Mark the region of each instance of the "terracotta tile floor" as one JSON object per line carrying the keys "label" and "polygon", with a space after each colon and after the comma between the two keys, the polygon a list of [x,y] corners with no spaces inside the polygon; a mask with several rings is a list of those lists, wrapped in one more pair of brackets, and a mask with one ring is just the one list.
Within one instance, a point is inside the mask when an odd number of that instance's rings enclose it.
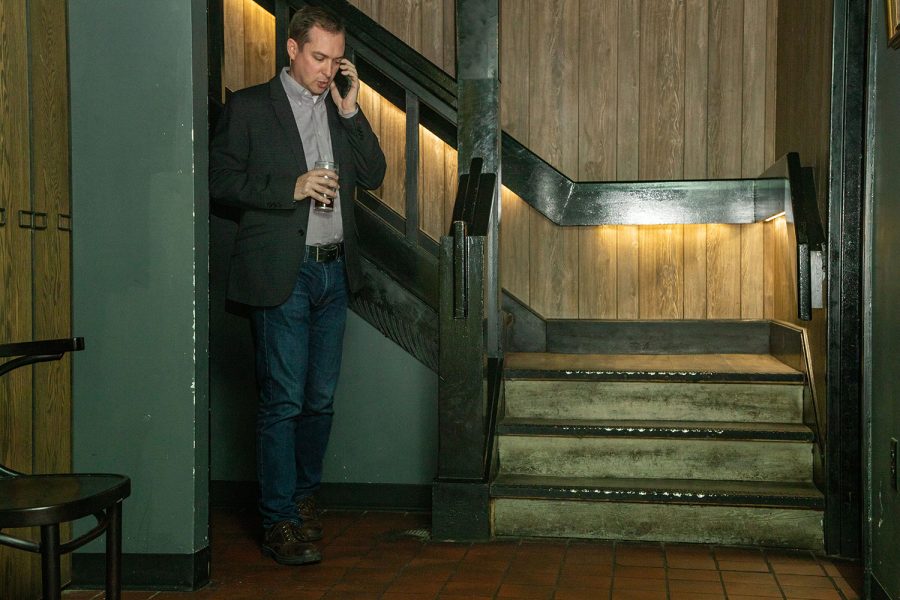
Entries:
{"label": "terracotta tile floor", "polygon": [[[420,536],[430,525],[430,515],[413,513],[330,511],[325,513],[326,537],[321,544],[325,560],[314,566],[284,567],[261,555],[258,545],[258,519],[250,509],[219,509],[213,512],[211,529],[213,561],[210,586],[193,593],[128,591],[124,600],[233,600],[237,599],[306,600],[433,600],[475,599],[638,600],[757,600],[771,598],[806,600],[853,600],[861,597],[861,572],[857,564],[818,557],[806,552],[697,545],[623,543],[556,540],[497,541],[488,543],[447,543],[423,541]],[[103,592],[69,590],[64,593],[64,600],[100,600]]]}

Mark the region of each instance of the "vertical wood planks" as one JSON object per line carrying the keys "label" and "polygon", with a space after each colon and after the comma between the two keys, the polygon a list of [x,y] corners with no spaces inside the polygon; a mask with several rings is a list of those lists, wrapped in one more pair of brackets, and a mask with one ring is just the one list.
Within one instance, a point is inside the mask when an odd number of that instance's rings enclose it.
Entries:
{"label": "vertical wood planks", "polygon": [[707,176],[711,178],[728,178],[741,177],[742,109],[743,26],[742,22],[743,2],[739,0],[710,0],[709,17],[709,87],[708,122],[709,132]]}
{"label": "vertical wood planks", "polygon": [[550,164],[570,177],[577,178],[578,168],[578,147],[577,124],[578,112],[578,35],[578,0],[559,0],[552,2],[529,3],[532,26],[540,33],[540,51],[531,54],[530,91],[530,134],[529,145]]}
{"label": "vertical wood planks", "polygon": [[764,285],[764,223],[741,224],[741,252],[740,261],[741,289],[741,307],[740,318],[745,319],[763,319]]}
{"label": "vertical wood planks", "polygon": [[443,64],[442,66],[445,72],[455,77],[456,73],[456,29],[455,0],[444,0],[444,9],[443,13],[444,21],[444,33]]}
{"label": "vertical wood planks", "polygon": [[381,25],[398,37],[403,42],[424,54],[422,50],[422,0],[392,0],[378,3],[378,19]]}
{"label": "vertical wood planks", "polygon": [[640,315],[639,295],[640,289],[640,243],[639,226],[617,226],[617,281],[616,285],[617,293],[617,319],[638,319]]}
{"label": "vertical wood planks", "polygon": [[708,280],[707,275],[707,225],[703,224],[684,225],[684,319],[705,319],[707,315],[707,286],[716,283]]}
{"label": "vertical wood planks", "polygon": [[642,5],[640,45],[639,162],[639,176],[640,180],[682,179],[684,170],[684,82],[685,76],[684,5],[682,0],[645,0]]}
{"label": "vertical wood planks", "polygon": [[683,225],[662,225],[660,226],[640,226],[639,231],[639,314],[641,319],[683,319]]}
{"label": "vertical wood planks", "polygon": [[576,228],[568,228],[558,227],[536,211],[530,210],[530,227],[529,234],[532,242],[530,246],[530,302],[532,307],[547,318],[574,318],[578,316],[578,279],[577,275],[578,251],[578,232]]}
{"label": "vertical wood planks", "polygon": [[223,72],[224,86],[228,89],[234,91],[245,87],[244,60],[245,37],[244,32],[244,9],[243,4],[248,0],[223,0],[224,34],[224,57]]}
{"label": "vertical wood planks", "polygon": [[445,231],[443,224],[444,218],[445,179],[444,164],[445,145],[442,140],[420,125],[419,130],[419,207],[420,229],[434,240],[438,240]]}
{"label": "vertical wood planks", "polygon": [[758,177],[767,167],[765,160],[766,78],[767,24],[767,0],[744,0],[742,91],[742,119],[741,176],[746,177]]}
{"label": "vertical wood planks", "polygon": [[775,242],[776,230],[775,221],[763,222],[763,239],[764,253],[763,276],[763,315],[765,319],[773,319],[775,312],[775,276],[776,246]]}
{"label": "vertical wood planks", "polygon": [[617,89],[617,26],[618,0],[597,0],[580,4],[579,33],[579,96],[578,139],[579,143],[578,176],[582,181],[612,181],[616,180],[617,142],[616,129],[618,104]]}
{"label": "vertical wood planks", "polygon": [[380,104],[379,135],[380,142],[387,161],[387,169],[380,194],[381,200],[401,216],[405,215],[406,165],[406,153],[405,149],[406,137],[406,116],[404,112],[387,100],[382,100]]}
{"label": "vertical wood planks", "polygon": [[615,319],[617,315],[617,232],[615,226],[577,227],[579,238],[579,298],[578,317],[584,319]]}
{"label": "vertical wood planks", "polygon": [[444,12],[445,0],[421,0],[421,48],[420,53],[441,69],[444,65],[444,54],[445,46],[444,39],[445,31]]}
{"label": "vertical wood planks", "polygon": [[530,257],[528,249],[530,248],[530,214],[533,210],[523,201],[506,187],[501,187],[502,213],[500,239],[500,264],[501,286],[525,304],[530,304]]}
{"label": "vertical wood planks", "polygon": [[275,49],[275,21],[273,16],[253,1],[245,0],[244,5],[244,34],[245,38],[244,69],[244,87],[263,83],[271,79],[275,73],[275,52],[286,52],[285,48]]}
{"label": "vertical wood planks", "polygon": [[617,165],[616,180],[621,181],[637,180],[639,175],[638,167],[639,155],[640,60],[640,2],[633,0],[619,0],[618,9],[618,19],[617,94],[618,98],[617,147]]}
{"label": "vertical wood planks", "polygon": [[[71,252],[69,232],[60,229],[60,215],[70,215],[68,135],[69,129],[65,6],[52,0],[31,0],[32,108],[32,161],[34,210],[48,214],[48,228],[34,234],[34,334],[36,339],[65,338],[71,335],[70,311],[59,308],[71,306]],[[44,472],[65,472],[71,468],[71,420],[70,359],[67,355],[63,360],[35,366],[35,431],[39,432],[34,453],[35,469]]]}
{"label": "vertical wood planks", "polygon": [[[5,209],[5,225],[0,226],[0,320],[0,342],[28,341],[32,339],[32,235],[31,230],[18,227],[18,210],[31,210],[31,195],[29,111],[28,41],[26,37],[28,12],[25,0],[13,0],[0,3],[0,95],[0,208]],[[32,368],[21,368],[0,379],[0,462],[12,468],[32,472],[33,445]],[[36,585],[38,563],[32,555],[0,546],[0,595],[12,598],[36,597],[39,589]],[[25,533],[21,530],[10,530],[11,535]]]}
{"label": "vertical wood planks", "polygon": [[707,277],[708,281],[707,292],[707,316],[711,319],[740,319],[741,283],[741,226],[729,224],[708,224],[707,229]]}
{"label": "vertical wood planks", "polygon": [[705,179],[707,171],[707,137],[708,133],[707,112],[709,44],[708,39],[709,0],[687,0],[685,10],[685,81],[684,124],[684,178],[690,180]]}
{"label": "vertical wood planks", "polygon": [[765,129],[764,140],[764,162],[766,166],[773,165],[776,159],[775,150],[776,95],[777,44],[778,39],[777,30],[777,17],[778,13],[777,0],[766,0],[766,83]]}
{"label": "vertical wood planks", "polygon": [[530,77],[529,72],[531,40],[528,3],[517,0],[501,0],[500,73],[501,126],[504,131],[525,145],[529,146],[529,119]]}

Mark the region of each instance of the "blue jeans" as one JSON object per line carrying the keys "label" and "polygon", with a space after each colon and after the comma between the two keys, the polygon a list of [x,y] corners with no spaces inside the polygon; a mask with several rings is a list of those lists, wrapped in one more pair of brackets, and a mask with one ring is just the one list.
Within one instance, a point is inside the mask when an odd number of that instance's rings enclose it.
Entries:
{"label": "blue jeans", "polygon": [[323,460],[331,429],[333,414],[333,400],[340,368],[348,298],[346,275],[343,258],[321,264],[306,258],[302,264],[292,295],[278,307],[255,309],[251,317],[256,347],[256,367],[260,396],[257,418],[257,471],[260,488],[259,505],[264,527],[268,528],[282,520],[298,521],[296,502],[317,492],[321,481]]}

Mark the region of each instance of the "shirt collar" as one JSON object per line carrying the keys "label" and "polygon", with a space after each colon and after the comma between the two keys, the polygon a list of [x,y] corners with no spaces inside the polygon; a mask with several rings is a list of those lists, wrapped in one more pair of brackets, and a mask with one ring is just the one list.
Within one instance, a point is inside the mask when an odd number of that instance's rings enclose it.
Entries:
{"label": "shirt collar", "polygon": [[308,105],[317,105],[323,100],[330,90],[326,89],[321,95],[313,95],[310,91],[300,84],[291,76],[289,67],[284,67],[280,74],[280,78],[289,100]]}

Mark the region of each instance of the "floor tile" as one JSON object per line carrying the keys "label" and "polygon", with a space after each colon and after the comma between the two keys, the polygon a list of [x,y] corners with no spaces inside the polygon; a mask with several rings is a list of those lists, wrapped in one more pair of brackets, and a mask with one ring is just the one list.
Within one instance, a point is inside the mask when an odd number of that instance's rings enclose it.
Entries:
{"label": "floor tile", "polygon": [[666,583],[665,579],[654,579],[632,578],[620,577],[616,576],[613,580],[613,590],[631,590],[654,591],[666,591]]}
{"label": "floor tile", "polygon": [[842,600],[841,595],[835,588],[830,589],[817,587],[789,586],[782,585],[782,590],[786,598],[790,600]]}
{"label": "floor tile", "polygon": [[504,583],[498,591],[497,598],[517,598],[540,599],[551,600],[555,591],[553,586],[544,586],[522,585],[508,583]]}
{"label": "floor tile", "polygon": [[719,571],[713,570],[685,569],[675,569],[671,568],[667,570],[667,575],[669,580],[680,580],[713,581],[721,581],[721,575]]}

